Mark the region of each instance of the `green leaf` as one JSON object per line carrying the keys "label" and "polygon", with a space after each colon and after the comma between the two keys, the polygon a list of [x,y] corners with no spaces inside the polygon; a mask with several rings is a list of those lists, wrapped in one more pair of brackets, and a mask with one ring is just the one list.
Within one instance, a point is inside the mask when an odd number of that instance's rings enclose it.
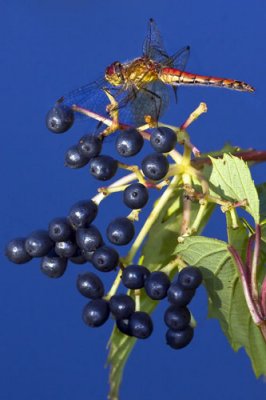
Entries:
{"label": "green leaf", "polygon": [[231,217],[229,212],[227,212],[226,215],[227,234],[228,238],[228,243],[229,243],[237,250],[241,257],[243,261],[245,261],[247,244],[248,243],[249,235],[248,229],[244,223],[245,219],[240,219],[237,217],[238,228],[236,228],[236,229],[232,227],[232,222]]}
{"label": "green leaf", "polygon": [[[158,217],[150,232],[147,240],[142,250],[141,262],[152,271],[162,269],[173,257],[172,255],[177,243],[177,239],[180,234],[182,219],[183,206],[182,201],[183,191],[177,189],[176,191]],[[120,333],[116,327],[114,329],[109,342],[109,348],[108,363],[110,366],[110,375],[109,377],[110,385],[109,400],[117,400],[119,397],[119,390],[126,361],[136,342],[136,340]],[[157,304],[149,299],[146,295],[144,291],[141,292],[141,304],[140,309],[150,314],[155,308]],[[204,217],[200,226],[200,232],[206,224],[215,206],[214,204],[210,204],[206,209]],[[191,203],[191,220],[193,221],[199,208],[198,202]]]}
{"label": "green leaf", "polygon": [[259,185],[255,188],[257,188],[260,204],[260,214],[261,220],[266,219],[266,183],[264,183]]}
{"label": "green leaf", "polygon": [[250,171],[246,163],[242,160],[236,157],[227,154],[226,153],[222,159],[217,159],[211,158],[212,164],[212,168],[208,166],[204,168],[205,173],[209,178],[210,191],[213,196],[218,196],[225,200],[234,201],[240,201],[247,200],[248,205],[244,207],[246,211],[252,215],[256,223],[259,223],[259,200],[257,191],[251,176]]}
{"label": "green leaf", "polygon": [[[230,252],[228,250],[228,244],[222,241],[199,236],[187,238],[184,243],[177,246],[175,253],[181,255],[185,262],[191,265],[199,267],[203,274],[204,282],[208,295],[209,310],[208,315],[211,318],[217,318],[232,347],[236,352],[240,347],[244,347],[251,361],[253,369],[257,377],[266,374],[266,344],[259,328],[253,322],[247,307],[238,273]],[[244,244],[246,234],[238,233],[238,234]]]}

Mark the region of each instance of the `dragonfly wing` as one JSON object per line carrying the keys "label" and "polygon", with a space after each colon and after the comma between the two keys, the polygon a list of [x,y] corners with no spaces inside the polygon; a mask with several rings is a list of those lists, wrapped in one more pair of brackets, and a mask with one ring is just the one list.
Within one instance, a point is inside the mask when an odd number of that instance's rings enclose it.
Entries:
{"label": "dragonfly wing", "polygon": [[139,126],[145,124],[144,116],[149,115],[154,119],[158,120],[163,114],[168,106],[169,102],[169,89],[163,82],[157,81],[147,85],[136,92],[134,99],[130,103],[131,110],[131,114],[133,117],[133,121],[136,126]]}
{"label": "dragonfly wing", "polygon": [[[179,50],[170,57],[164,61],[164,66],[168,66],[179,70],[183,72],[186,67],[187,62],[190,54],[190,48],[191,47],[187,46]],[[177,103],[177,90],[178,90],[177,86],[173,86],[172,88],[173,88],[175,100]]]}
{"label": "dragonfly wing", "polygon": [[180,70],[183,71],[186,67],[190,53],[190,48],[191,47],[187,46],[179,50],[171,56],[164,63],[164,65],[172,67]]}
{"label": "dragonfly wing", "polygon": [[162,61],[163,59],[168,58],[168,56],[164,48],[163,40],[162,39],[161,34],[157,26],[157,25],[153,19],[150,19],[148,25],[148,31],[145,39],[143,45],[143,55],[151,59],[153,59],[158,61]]}
{"label": "dragonfly wing", "polygon": [[[111,118],[107,111],[107,107],[110,103],[108,98],[103,89],[107,89],[110,94],[115,98],[119,112],[119,119],[122,123],[131,124],[135,124],[135,119],[132,115],[130,104],[136,96],[132,89],[133,88],[115,87],[111,85],[104,79],[100,79],[98,80],[78,88],[61,97],[58,101],[59,102],[70,107],[74,105],[80,106],[107,118]],[[76,119],[89,121],[91,119],[83,114],[76,112],[75,117]],[[93,119],[92,122],[96,122]]]}
{"label": "dragonfly wing", "polygon": [[[111,91],[113,89],[108,82],[104,79],[100,79],[80,87],[62,96],[58,101],[70,107],[75,104],[76,105],[85,108],[102,115],[107,116],[106,108],[109,103],[109,101],[106,95],[103,90],[104,87]],[[88,118],[80,113],[76,113],[76,117],[81,119]]]}

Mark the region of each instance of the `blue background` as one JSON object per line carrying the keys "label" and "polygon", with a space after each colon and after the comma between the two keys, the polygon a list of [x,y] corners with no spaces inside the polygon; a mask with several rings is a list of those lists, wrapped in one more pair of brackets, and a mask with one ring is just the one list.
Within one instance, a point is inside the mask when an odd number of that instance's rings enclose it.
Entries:
{"label": "blue background", "polygon": [[[266,3],[260,0],[241,1],[137,0],[130,2],[122,1],[48,0],[44,2],[11,0],[0,2],[0,60],[1,144],[0,148],[2,189],[1,202],[1,248],[13,237],[26,235],[35,229],[46,227],[49,220],[56,216],[66,215],[71,204],[96,193],[97,182],[90,178],[86,169],[70,170],[63,167],[65,150],[77,141],[85,128],[80,124],[65,135],[53,135],[46,129],[44,121],[46,113],[56,99],[64,93],[96,78],[103,73],[105,66],[117,59],[126,60],[140,55],[148,18],[153,17],[160,26],[169,54],[190,43],[192,49],[187,71],[245,80],[256,87],[256,94],[250,94],[207,88],[180,88],[178,108],[173,104],[165,121],[180,125],[200,101],[206,101],[210,110],[189,129],[193,141],[204,151],[221,148],[226,141],[244,147],[265,148],[265,121]],[[11,265],[3,256],[1,250],[0,287],[1,298],[0,363],[0,399],[5,400],[55,399],[59,400],[106,399],[108,372],[104,367],[106,356],[105,346],[111,331],[111,321],[103,329],[93,330],[86,327],[81,320],[81,310],[85,302],[77,292],[75,285],[77,273],[87,267],[71,265],[62,280],[49,280],[40,272],[38,259],[24,266]],[[165,345],[162,315],[165,305],[161,304],[154,316],[156,329],[151,339],[138,343],[127,365],[121,391],[121,400],[176,398],[228,399],[245,400],[265,395],[266,389],[263,379],[255,380],[249,361],[243,350],[235,355],[221,332],[217,321],[206,319],[207,303],[204,290],[200,289],[191,307],[199,323],[195,338],[189,347],[179,352],[172,351]],[[126,211],[120,205],[121,197],[115,196],[103,205],[96,224],[103,229],[111,218]],[[224,220],[217,211],[217,219],[205,233],[220,238],[224,237]],[[258,182],[265,180],[264,166],[253,168],[254,179]],[[108,150],[113,151],[111,141]]]}

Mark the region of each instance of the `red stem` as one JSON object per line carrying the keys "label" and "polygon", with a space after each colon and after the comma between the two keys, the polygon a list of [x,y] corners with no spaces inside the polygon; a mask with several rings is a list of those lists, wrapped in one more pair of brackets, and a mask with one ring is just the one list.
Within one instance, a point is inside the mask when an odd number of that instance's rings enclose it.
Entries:
{"label": "red stem", "polygon": [[244,266],[240,256],[236,249],[233,246],[229,245],[228,248],[233,257],[239,272],[240,276],[247,305],[254,323],[259,326],[263,321],[262,317],[258,311],[250,292],[250,288],[248,284],[247,274]]}
{"label": "red stem", "polygon": [[[265,162],[266,160],[266,151],[254,150],[246,150],[248,151],[232,152],[231,154],[239,158],[242,158],[244,161],[249,162],[253,161],[254,162]],[[195,167],[201,167],[206,164],[211,166],[211,160],[207,157],[205,158],[197,158],[193,160],[192,161],[192,165]],[[213,158],[222,158],[224,153],[218,156],[213,156]]]}

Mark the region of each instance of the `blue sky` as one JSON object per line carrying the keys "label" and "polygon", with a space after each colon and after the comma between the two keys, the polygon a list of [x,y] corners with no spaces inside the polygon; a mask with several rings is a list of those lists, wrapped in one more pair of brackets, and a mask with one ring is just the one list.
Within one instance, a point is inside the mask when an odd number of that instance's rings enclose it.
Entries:
{"label": "blue sky", "polygon": [[[53,217],[65,215],[76,200],[94,196],[98,183],[89,176],[86,168],[77,171],[64,168],[64,153],[84,132],[84,125],[80,124],[65,135],[52,135],[45,127],[45,115],[55,100],[64,93],[101,76],[106,66],[115,60],[125,60],[140,56],[148,19],[153,16],[161,30],[167,50],[171,53],[188,44],[192,47],[187,71],[245,80],[256,88],[256,93],[251,94],[207,88],[180,88],[178,106],[172,105],[167,115],[167,122],[179,125],[202,100],[208,104],[208,113],[201,117],[189,130],[194,143],[204,151],[220,149],[226,141],[244,148],[265,149],[265,95],[266,91],[265,64],[266,5],[263,1],[217,0],[141,1],[127,2],[119,0],[97,2],[78,0],[74,2],[57,0],[42,2],[12,0],[1,5],[0,26],[1,119],[2,211],[1,250],[8,240],[17,236],[23,236],[38,228],[45,228]],[[108,372],[104,367],[106,356],[105,348],[111,329],[110,321],[103,329],[91,330],[81,322],[81,309],[85,303],[75,288],[76,275],[87,268],[71,265],[63,279],[50,280],[40,273],[38,259],[24,266],[11,265],[1,253],[0,288],[1,297],[0,372],[0,397],[4,400],[55,399],[59,400],[106,399]],[[207,320],[207,302],[204,290],[200,289],[191,307],[199,325],[194,340],[188,348],[178,352],[171,351],[164,343],[164,330],[161,318],[165,305],[160,305],[154,317],[156,329],[151,339],[137,345],[127,365],[121,392],[121,400],[176,398],[183,396],[187,398],[246,400],[264,395],[266,388],[262,379],[256,380],[244,351],[235,354],[221,332],[217,321]],[[111,218],[121,212],[116,197],[101,209],[97,224],[102,230]],[[223,238],[223,220],[217,213],[217,219],[207,231],[208,235]],[[266,179],[264,165],[253,168],[253,177],[258,184]],[[113,145],[111,141],[108,150],[111,154]]]}

